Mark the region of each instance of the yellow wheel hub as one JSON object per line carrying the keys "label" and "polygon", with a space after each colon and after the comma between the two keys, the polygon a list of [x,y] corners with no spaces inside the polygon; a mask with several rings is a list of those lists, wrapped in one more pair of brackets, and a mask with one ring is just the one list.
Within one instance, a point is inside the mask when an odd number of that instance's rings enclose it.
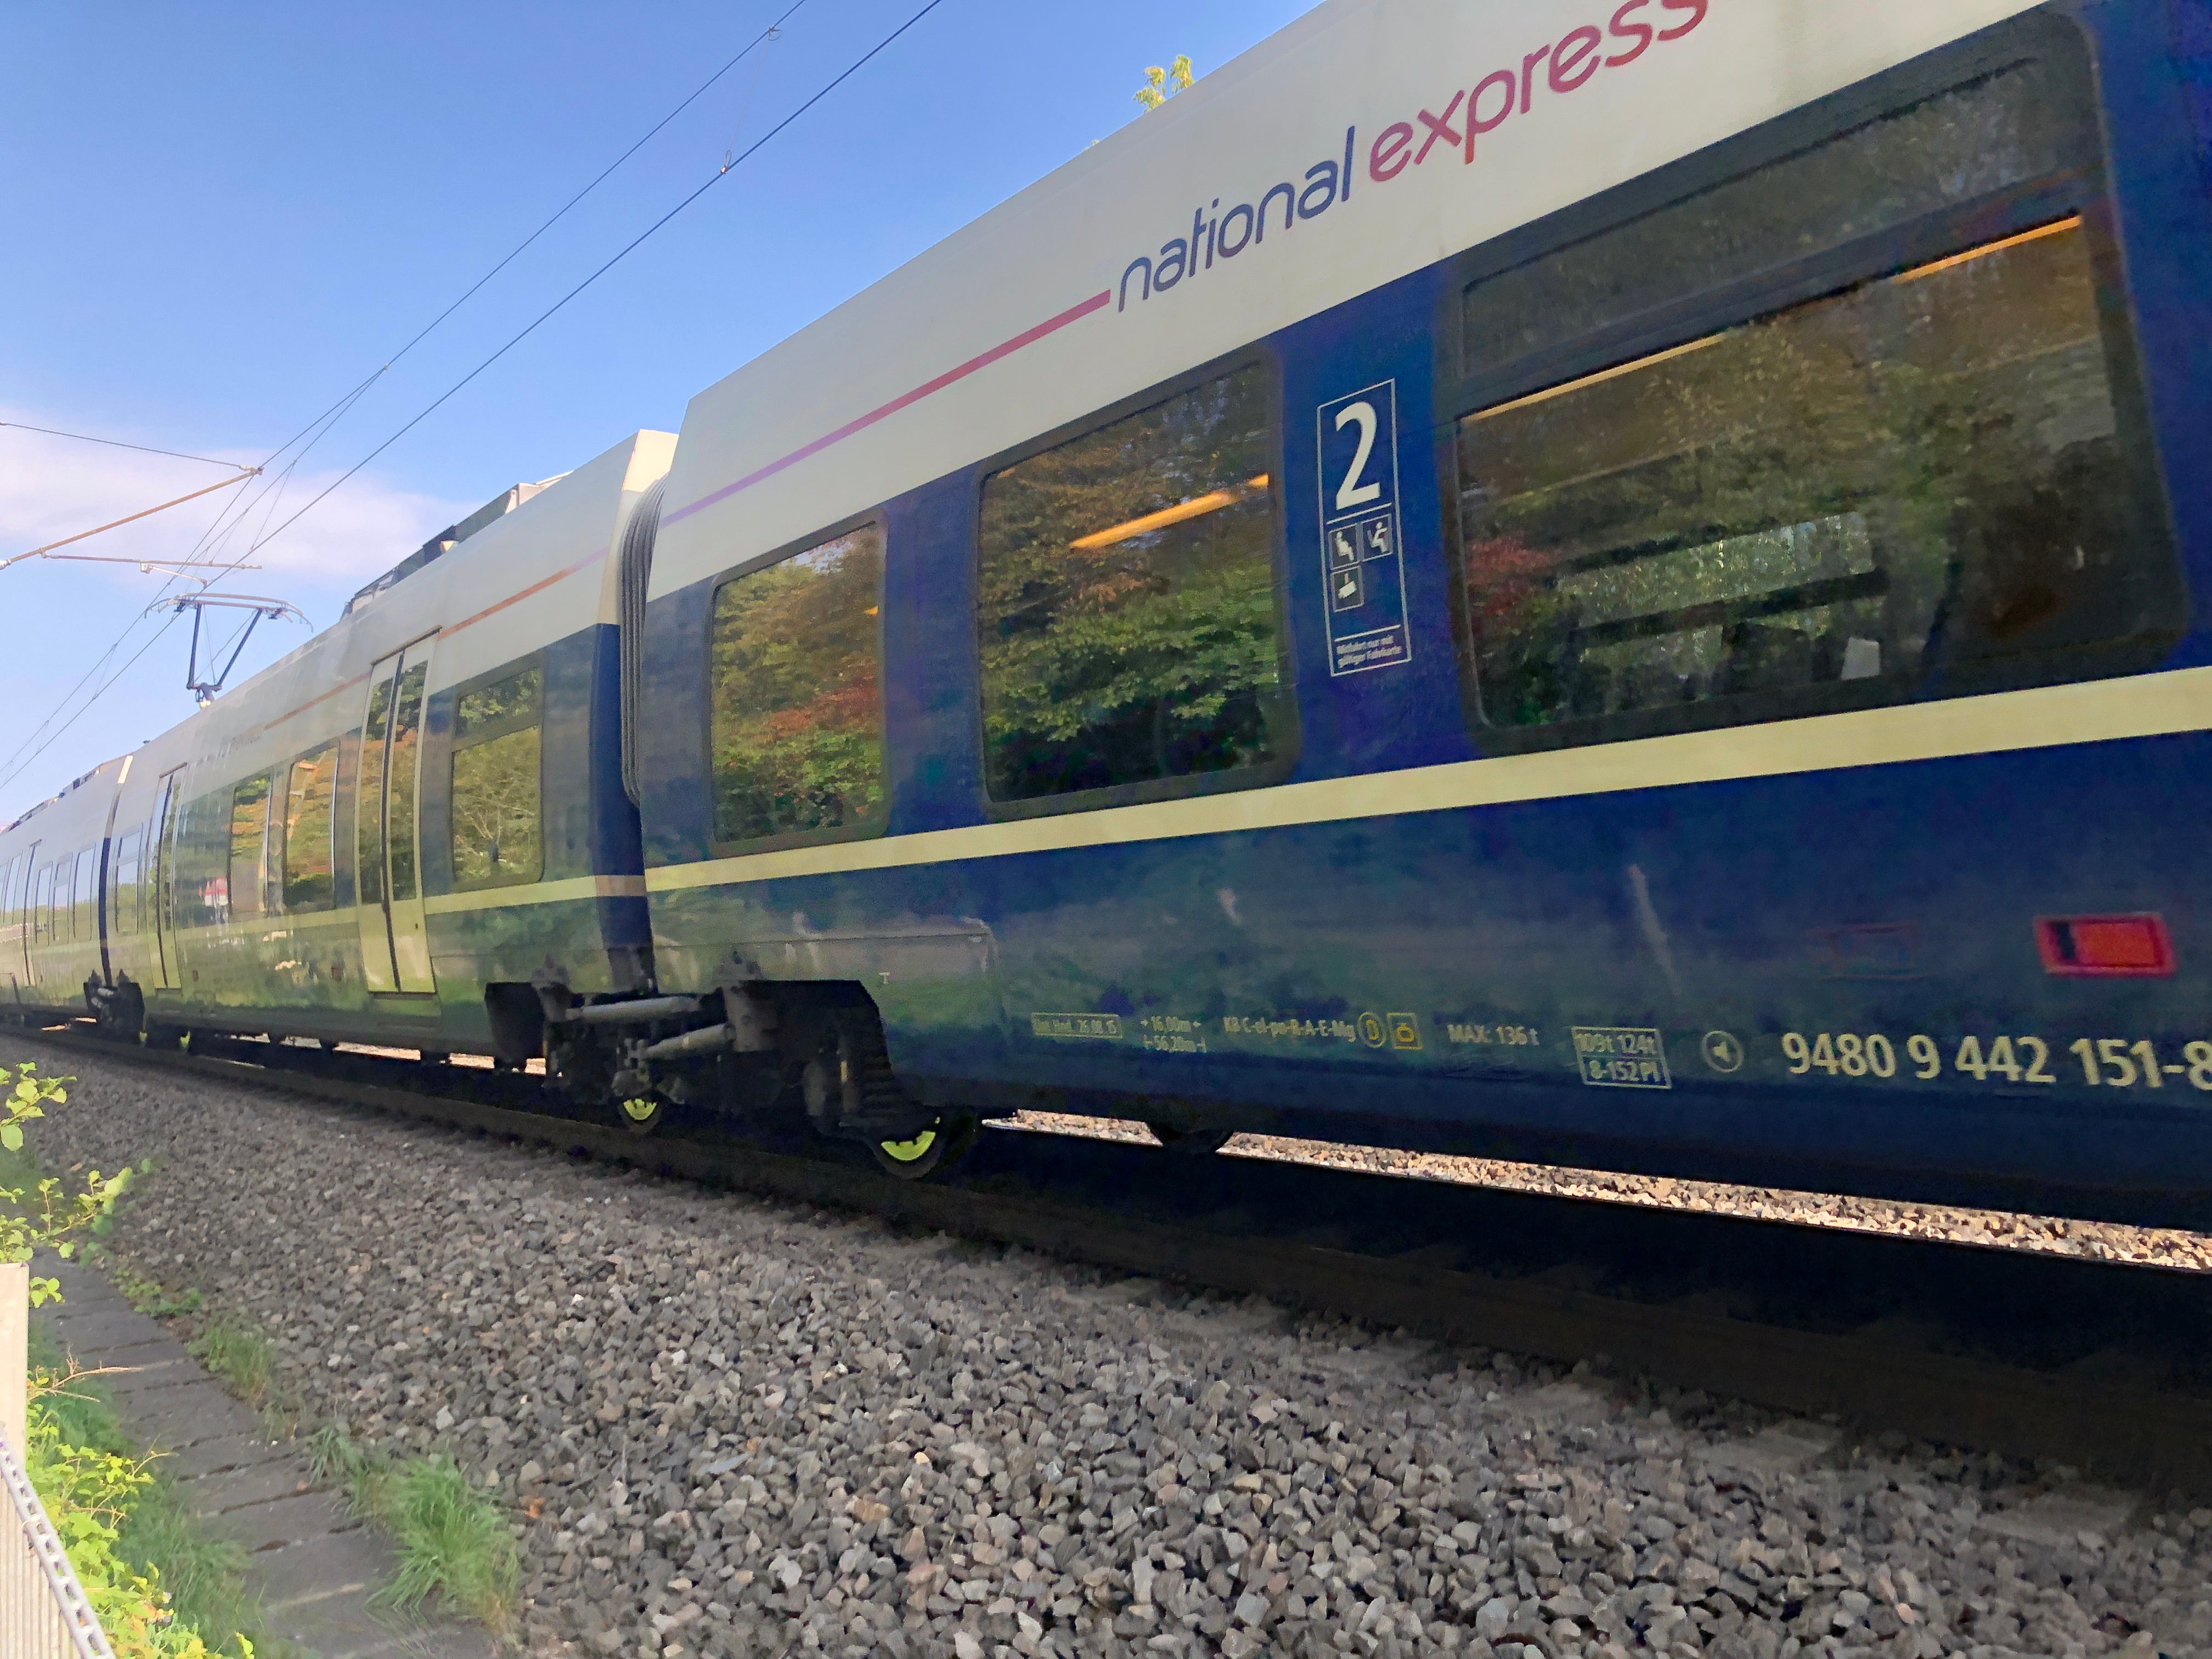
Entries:
{"label": "yellow wheel hub", "polygon": [[928,1129],[909,1139],[898,1141],[884,1141],[878,1143],[883,1152],[893,1160],[902,1163],[914,1163],[927,1155],[937,1139],[937,1130]]}
{"label": "yellow wheel hub", "polygon": [[640,1097],[625,1099],[621,1103],[621,1109],[632,1121],[641,1123],[650,1121],[659,1109],[659,1103],[650,1097]]}

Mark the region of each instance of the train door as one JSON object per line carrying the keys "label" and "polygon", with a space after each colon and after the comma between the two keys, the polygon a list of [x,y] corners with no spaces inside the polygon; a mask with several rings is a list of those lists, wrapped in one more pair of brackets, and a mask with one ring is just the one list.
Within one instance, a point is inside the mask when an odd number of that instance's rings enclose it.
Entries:
{"label": "train door", "polygon": [[21,981],[22,961],[21,902],[18,893],[19,877],[25,863],[20,854],[5,864],[0,864],[0,975],[4,975],[6,986],[11,995]]}
{"label": "train door", "polygon": [[[43,953],[51,949],[55,937],[55,896],[57,883],[64,865],[51,862],[37,868],[33,881],[28,934],[29,949],[26,963],[25,984],[36,988],[41,978],[40,969]],[[44,842],[33,843],[33,860]]]}
{"label": "train door", "polygon": [[19,914],[20,955],[14,965],[20,975],[20,982],[25,988],[35,984],[33,948],[38,942],[39,899],[40,870],[37,858],[43,843],[33,841],[25,855]]}
{"label": "train door", "polygon": [[149,823],[152,842],[149,861],[152,865],[150,907],[153,914],[155,947],[149,958],[151,988],[174,989],[179,985],[174,896],[176,808],[183,768],[163,775]]}
{"label": "train door", "polygon": [[115,832],[125,787],[136,757],[126,756],[116,780],[116,793],[111,799],[101,842],[102,872],[95,914],[97,935],[100,941],[96,971],[103,986],[115,984],[115,966],[111,956],[112,944],[123,930],[119,925],[118,884],[125,856],[133,863],[133,885],[138,836],[134,831],[126,837],[128,847],[118,842]]}
{"label": "train door", "polygon": [[420,876],[419,836],[420,768],[429,639],[376,663],[370,674],[356,786],[358,912],[367,988],[372,992],[429,992],[435,988],[430,965]]}

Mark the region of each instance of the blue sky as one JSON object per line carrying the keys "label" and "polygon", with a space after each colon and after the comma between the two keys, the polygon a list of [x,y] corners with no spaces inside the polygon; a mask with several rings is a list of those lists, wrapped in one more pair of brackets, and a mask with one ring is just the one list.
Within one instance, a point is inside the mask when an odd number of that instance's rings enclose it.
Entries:
{"label": "blue sky", "polygon": [[[21,3],[0,9],[0,221],[11,229],[0,268],[0,418],[240,461],[258,461],[371,372],[790,3],[395,3],[328,7]],[[511,483],[562,472],[641,426],[675,429],[690,396],[1131,118],[1145,67],[1188,52],[1204,74],[1305,10],[1305,0],[1127,1],[1110,8],[949,0],[338,493],[269,544],[230,587],[292,599],[324,627],[354,587]],[[354,463],[742,148],[920,7],[922,0],[806,0],[763,57],[740,64],[379,382],[303,462],[271,524]],[[162,585],[134,568],[30,561],[0,575],[0,823],[104,758],[187,715],[185,625],[132,624]],[[218,480],[221,469],[0,429],[0,557]],[[70,550],[183,558],[234,493],[227,491]],[[33,732],[119,636],[125,642],[90,684],[145,653],[55,739]],[[262,624],[232,683],[307,636],[301,629]]]}

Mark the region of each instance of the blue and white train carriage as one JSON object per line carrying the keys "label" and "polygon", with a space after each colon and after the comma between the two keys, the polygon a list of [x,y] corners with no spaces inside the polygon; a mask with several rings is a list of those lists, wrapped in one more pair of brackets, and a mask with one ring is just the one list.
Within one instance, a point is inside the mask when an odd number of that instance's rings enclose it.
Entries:
{"label": "blue and white train carriage", "polygon": [[[2198,1212],[2212,1194],[2212,929],[2202,843],[2212,658],[2189,594],[2212,576],[2212,109],[2205,26],[2182,0],[1886,0],[1815,8],[1776,0],[1333,0],[695,399],[656,493],[605,498],[596,722],[559,783],[549,725],[541,788],[605,830],[591,856],[489,883],[459,814],[461,697],[511,672],[489,627],[478,681],[430,656],[419,822],[434,1028],[382,1024],[405,990],[349,992],[349,1018],[274,1017],[288,988],[147,1004],[149,1020],[532,1051],[646,1127],[672,1098],[752,1111],[797,1092],[817,1124],[911,1173],[933,1167],[975,1115],[1036,1103],[1140,1117],[1189,1146],[1246,1126],[1439,1140],[1550,1159],[1923,1193],[2011,1182],[2033,1202]],[[481,531],[451,562],[520,592],[535,576]],[[257,684],[162,741],[204,755],[226,706],[269,701]],[[364,754],[378,743],[362,675],[395,636],[345,669]],[[533,922],[591,883],[596,934]],[[338,856],[332,904],[361,919]],[[415,611],[424,629],[478,599]]]}

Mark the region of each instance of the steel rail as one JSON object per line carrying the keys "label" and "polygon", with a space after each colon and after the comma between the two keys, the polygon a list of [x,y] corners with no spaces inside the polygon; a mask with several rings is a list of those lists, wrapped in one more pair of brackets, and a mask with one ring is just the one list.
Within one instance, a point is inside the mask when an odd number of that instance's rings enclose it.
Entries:
{"label": "steel rail", "polygon": [[[1869,1431],[1896,1430],[1929,1442],[2027,1459],[2051,1459],[2160,1493],[2212,1495],[2212,1401],[2141,1381],[2039,1370],[1916,1347],[1880,1332],[1827,1333],[1732,1317],[1696,1294],[1658,1304],[1608,1296],[1544,1274],[1512,1278],[1390,1257],[1179,1223],[1140,1221],[1086,1204],[891,1179],[866,1169],[745,1147],[656,1136],[452,1097],[205,1056],[151,1051],[46,1029],[38,1038],[89,1056],[359,1107],[632,1165],[652,1173],[831,1208],[1236,1295],[1252,1295],[1370,1323],[1565,1362],[1601,1358],[1671,1384],[1806,1416],[1832,1416]],[[1953,1246],[1883,1237],[1879,1243],[1933,1253]]]}

